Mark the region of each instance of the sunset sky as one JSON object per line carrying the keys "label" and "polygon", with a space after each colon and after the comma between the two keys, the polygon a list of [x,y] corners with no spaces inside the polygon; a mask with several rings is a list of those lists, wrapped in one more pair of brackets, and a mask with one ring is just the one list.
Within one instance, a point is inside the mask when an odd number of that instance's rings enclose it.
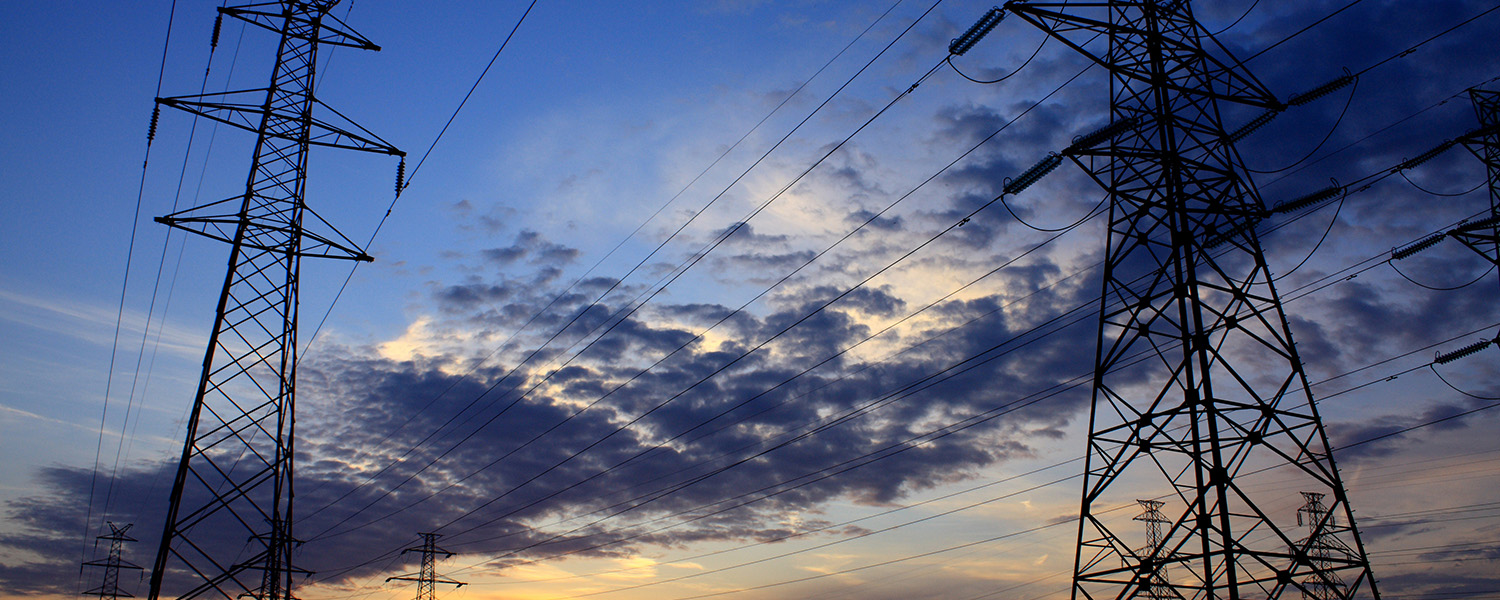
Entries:
{"label": "sunset sky", "polygon": [[[308,179],[308,204],[377,259],[351,273],[348,262],[303,261],[298,406],[297,563],[316,572],[296,589],[302,600],[413,598],[415,585],[385,578],[415,572],[417,532],[443,533],[440,573],[469,585],[438,587],[440,599],[1030,600],[1067,598],[1073,564],[1105,230],[1101,217],[1063,229],[1091,214],[1104,193],[1068,162],[1036,186],[939,235],[996,196],[1006,180],[1109,120],[1106,72],[1015,17],[947,65],[948,44],[994,4],[961,0],[538,1],[460,112],[454,113],[530,2],[345,0],[333,11],[383,51],[323,50],[317,98],[407,152],[410,186],[394,205],[395,158],[315,149]],[[217,1],[8,2],[0,12],[0,470],[0,598],[68,598],[95,586],[103,523],[134,523],[125,559],[151,564],[229,249],[152,223],[152,218],[239,192],[254,136],[166,110],[147,153],[153,97],[264,87],[273,57],[273,34],[226,20],[216,51],[208,47]],[[1453,239],[1396,262],[1389,252],[1490,211],[1484,163],[1462,146],[1314,211],[1266,224],[1262,242],[1386,599],[1500,598],[1500,357],[1498,348],[1431,367],[1435,354],[1500,336],[1500,273]],[[1285,114],[1237,145],[1267,205],[1373,175],[1478,127],[1467,88],[1500,89],[1500,4],[1493,0],[1230,0],[1193,3],[1206,29],[1281,99],[1355,71],[1359,82]],[[1253,485],[1287,497],[1269,509],[1294,513],[1299,494],[1270,476]],[[144,597],[146,584],[127,573],[122,589]],[[1131,504],[1108,514],[1126,525],[1139,509]],[[1238,127],[1243,110],[1226,110],[1226,127]]]}

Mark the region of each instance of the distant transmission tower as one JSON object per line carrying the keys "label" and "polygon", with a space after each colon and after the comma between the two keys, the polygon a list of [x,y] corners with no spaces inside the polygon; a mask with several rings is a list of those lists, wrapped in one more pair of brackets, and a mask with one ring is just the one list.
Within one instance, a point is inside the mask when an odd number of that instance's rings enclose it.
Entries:
{"label": "distant transmission tower", "polygon": [[1473,250],[1495,265],[1500,268],[1500,92],[1481,90],[1476,88],[1468,90],[1481,127],[1478,132],[1465,137],[1460,141],[1486,164],[1490,202],[1490,212],[1487,218],[1462,225],[1447,234]]}
{"label": "distant transmission tower", "polygon": [[104,568],[102,584],[98,587],[84,592],[85,595],[95,595],[102,599],[115,600],[119,598],[134,598],[132,594],[119,590],[119,574],[121,569],[134,570],[141,570],[141,567],[123,559],[122,554],[123,543],[139,541],[126,534],[133,524],[127,524],[122,527],[117,526],[112,522],[106,522],[112,533],[100,536],[96,539],[109,542],[109,551],[106,559],[83,563],[84,566]]}
{"label": "distant transmission tower", "polygon": [[[1194,18],[1188,1],[1011,2],[1004,7],[1110,71],[1110,122],[1137,122],[1137,127],[1072,156],[1111,196],[1093,397],[1073,587],[1074,599],[1159,597],[1162,583],[1175,595],[1193,599],[1286,599],[1309,591],[1306,581],[1346,581],[1346,599],[1361,591],[1379,598],[1331,450],[1252,223],[1266,211],[1221,121],[1220,109],[1236,106],[1275,110],[1284,106],[1220,46]],[[1161,494],[1164,525],[1153,561],[1141,558],[1109,512],[1145,494]],[[1265,485],[1272,477],[1324,495],[1331,501],[1310,540],[1291,521],[1292,511],[1278,508],[1285,496]],[[1316,555],[1315,541],[1336,538],[1350,551]],[[1104,36],[1108,50],[1099,54],[1085,47],[1095,36]],[[1171,582],[1156,578],[1171,565]]]}
{"label": "distant transmission tower", "polygon": [[1337,534],[1340,530],[1336,516],[1330,514],[1323,502],[1326,494],[1315,492],[1300,492],[1304,499],[1304,506],[1298,510],[1297,523],[1307,527],[1308,535],[1298,547],[1308,548],[1312,561],[1319,567],[1316,572],[1303,579],[1303,599],[1308,600],[1333,600],[1348,597],[1348,590],[1330,567],[1329,560],[1335,558],[1349,555],[1352,551],[1345,545]]}
{"label": "distant transmission tower", "polygon": [[276,62],[267,87],[219,94],[158,98],[157,102],[257,134],[245,190],[237,196],[157,218],[159,222],[231,244],[229,261],[171,494],[164,530],[150,580],[149,597],[154,600],[164,593],[189,598],[284,600],[292,598],[292,524],[296,342],[300,258],[312,256],[371,261],[364,251],[321,219],[304,201],[309,150],[313,145],[401,156],[402,152],[323,105],[313,95],[319,45],[380,49],[327,13],[338,1],[287,0],[219,9],[219,13],[280,34]]}
{"label": "distant transmission tower", "polygon": [[1147,526],[1147,546],[1140,551],[1138,560],[1142,571],[1146,571],[1147,581],[1141,597],[1151,600],[1181,599],[1170,586],[1161,544],[1163,540],[1162,527],[1170,522],[1160,510],[1165,503],[1158,500],[1137,499],[1142,508],[1142,513],[1132,520],[1145,522]]}
{"label": "distant transmission tower", "polygon": [[386,581],[398,580],[409,581],[416,581],[418,585],[416,600],[436,600],[435,591],[435,585],[439,583],[461,587],[467,584],[447,578],[440,578],[436,573],[435,565],[437,557],[441,555],[445,558],[455,555],[436,546],[436,540],[441,535],[434,533],[419,533],[423,540],[423,545],[403,550],[402,554],[409,552],[419,552],[423,555],[419,573],[390,577]]}

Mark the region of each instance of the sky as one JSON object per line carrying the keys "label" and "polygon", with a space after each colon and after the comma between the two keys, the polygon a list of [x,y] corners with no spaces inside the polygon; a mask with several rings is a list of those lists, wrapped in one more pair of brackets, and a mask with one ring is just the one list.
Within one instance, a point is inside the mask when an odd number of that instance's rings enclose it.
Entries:
{"label": "sky", "polygon": [[[1104,235],[1100,189],[1070,162],[1005,205],[986,205],[1013,176],[1108,121],[1108,78],[1078,54],[1014,17],[947,64],[947,45],[992,6],[985,2],[710,1],[629,3],[539,0],[477,86],[472,87],[530,3],[510,1],[411,3],[345,0],[333,12],[383,49],[323,53],[318,98],[408,153],[409,187],[394,204],[395,158],[324,150],[312,152],[307,202],[376,258],[372,264],[304,261],[299,375],[298,564],[317,572],[296,588],[304,600],[409,598],[415,587],[386,577],[414,572],[416,532],[443,533],[440,573],[469,584],[438,597],[483,599],[894,598],[949,600],[1066,598],[1072,569],[1099,295]],[[11,2],[0,8],[0,180],[0,581],[0,597],[65,598],[98,585],[99,536],[106,521],[134,524],[125,559],[151,563],[228,252],[219,242],[171,233],[151,218],[234,194],[249,167],[250,135],[164,110],[148,151],[152,98],[264,86],[275,47],[269,33],[227,21],[211,54],[213,1]],[[1434,356],[1500,335],[1500,274],[1452,239],[1398,261],[1389,252],[1490,210],[1483,162],[1461,146],[1300,216],[1265,224],[1262,244],[1386,598],[1500,597],[1500,438],[1500,349],[1433,366]],[[1283,100],[1353,71],[1358,82],[1287,112],[1236,145],[1267,205],[1382,173],[1478,126],[1466,88],[1499,89],[1500,11],[1494,1],[1195,2],[1196,15],[1230,53]],[[1302,500],[1288,488],[1271,510],[1293,513]],[[127,573],[123,589],[143,596],[145,584]],[[1229,129],[1255,113],[1225,109]]]}

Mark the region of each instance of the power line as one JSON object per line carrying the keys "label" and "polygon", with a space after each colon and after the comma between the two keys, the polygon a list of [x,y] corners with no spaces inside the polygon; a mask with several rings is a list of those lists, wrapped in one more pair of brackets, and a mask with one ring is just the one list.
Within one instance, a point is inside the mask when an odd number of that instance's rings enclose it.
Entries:
{"label": "power line", "polygon": [[1257,52],[1239,62],[1242,64],[1247,63],[1288,41],[1320,25],[1326,21],[1363,1],[1364,0],[1352,0],[1352,1],[1306,26],[1274,43],[1269,45]]}
{"label": "power line", "polygon": [[[637,302],[646,292],[639,294],[618,311],[584,334],[582,339],[586,339],[598,327],[613,321],[602,333],[562,364],[552,370],[542,379],[538,381],[495,414],[451,446],[437,457],[427,463],[400,484],[380,496],[382,498],[411,480],[418,474],[424,471],[437,461],[446,456],[504,414],[513,406],[551,378],[551,376],[565,367],[588,350],[663,291],[689,269],[700,261],[742,227],[752,218],[767,207],[804,176],[834,153],[840,147],[876,119],[898,100],[916,88],[915,83],[910,89],[894,98],[886,107],[870,118],[858,129],[845,138],[838,146],[831,150],[776,194],[767,200],[748,216],[741,219],[732,227],[724,231],[708,245],[677,266],[674,271],[652,286],[655,290],[643,301]],[[534,349],[504,377],[501,378],[481,395],[487,394],[544,349],[549,344],[569,328],[591,309],[599,304],[603,298],[619,286],[629,275],[645,265],[648,260],[679,234],[710,206],[714,204],[726,194],[732,186],[736,184],[746,176],[824,107],[883,55],[920,22],[920,18],[910,24],[836,91],[805,117],[791,130],[784,134],[778,142],[765,152],[733,181],[707,203],[703,208],[696,212],[675,231],[665,239],[649,254],[638,262],[625,277],[619,279],[587,306],[575,314],[573,318],[555,332],[546,342]],[[938,3],[934,3],[923,15],[924,17],[937,7]],[[330,527],[314,537],[319,537],[331,531]],[[570,416],[552,429],[566,423]],[[333,527],[348,521],[345,519]],[[922,78],[931,74],[935,67]]]}
{"label": "power line", "polygon": [[[137,389],[140,384],[140,398],[146,397],[157,348],[153,347],[151,364],[146,367],[145,384],[141,386],[142,372],[142,363],[146,355],[146,346],[151,334],[151,326],[161,286],[161,282],[172,237],[172,230],[168,229],[162,240],[162,246],[147,308],[135,365],[129,390],[125,415],[121,425],[121,432],[106,490],[103,513],[107,514],[111,511],[115,483],[120,464],[128,454],[125,444],[128,437],[133,449],[134,429],[128,434],[131,411],[137,397]],[[178,170],[178,176],[170,212],[176,212],[179,206],[199,121],[195,114],[190,122],[182,163]],[[200,96],[205,94],[216,53],[220,20],[216,21],[214,37],[211,42],[199,92]],[[156,319],[158,345],[166,320],[172,294],[175,289],[175,267],[174,278],[167,290],[167,296],[160,317]],[[212,152],[214,136],[210,136],[207,154]],[[210,128],[216,133],[219,124],[215,121]],[[159,108],[153,114],[153,135],[155,123]],[[233,58],[238,59],[238,41]],[[139,426],[140,416],[137,410],[136,426]],[[234,64],[232,60],[230,70],[231,76]],[[158,86],[157,95],[161,92]]]}

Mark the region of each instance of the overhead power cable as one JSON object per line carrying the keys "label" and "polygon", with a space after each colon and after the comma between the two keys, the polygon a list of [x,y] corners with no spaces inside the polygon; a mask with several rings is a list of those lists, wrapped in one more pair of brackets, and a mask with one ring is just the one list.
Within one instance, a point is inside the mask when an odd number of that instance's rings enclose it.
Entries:
{"label": "overhead power cable", "polygon": [[[869,520],[951,499],[983,489],[1081,461],[1083,457],[1079,457],[1034,469],[1024,473],[989,482],[919,502],[894,508],[846,521],[829,524],[747,544],[640,566],[615,568],[596,572],[537,579],[529,579],[523,583],[541,583],[612,575],[685,562],[697,562],[703,559],[738,551],[831,531],[836,531]],[[965,510],[978,507],[1012,495],[1008,494],[1001,497],[971,503],[958,510]],[[567,554],[560,554],[539,559],[529,560],[519,564],[533,564],[561,558]],[[1077,478],[1078,474],[1036,487],[1032,491]],[[1396,466],[1406,466],[1429,463],[1440,459],[1429,459],[1405,463]],[[477,563],[459,571],[476,569],[487,563]],[[1402,552],[1400,549],[1370,554],[1389,554]],[[517,582],[497,582],[486,585],[510,585]],[[1421,548],[1415,550],[1443,548],[1447,545]],[[1393,475],[1403,475],[1414,471],[1408,470]],[[746,563],[737,563],[729,568],[742,566]],[[1500,459],[1492,458],[1483,462],[1493,462]],[[1444,469],[1463,465],[1447,465]],[[906,521],[901,525],[909,525],[914,521]],[[1483,453],[1495,453],[1492,449]],[[520,565],[512,564],[506,566],[513,567]]]}
{"label": "overhead power cable", "polygon": [[1410,55],[1425,45],[1449,34],[1493,12],[1500,9],[1500,4],[1496,5],[1423,40],[1385,59],[1371,65],[1360,71],[1356,75],[1363,74],[1390,62]]}
{"label": "overhead power cable", "polygon": [[[507,36],[443,126],[432,142],[419,158],[410,175],[406,175],[404,156],[398,166],[398,174],[393,198],[363,248],[369,249],[385,223],[391,215],[398,200],[437,145],[520,27],[536,4],[537,0],[532,0]],[[339,301],[362,261],[353,261],[351,269],[304,347],[298,354],[299,357],[305,355],[317,338],[328,317]]]}
{"label": "overhead power cable", "polygon": [[1007,74],[992,80],[978,80],[962,72],[951,60],[956,56],[962,56],[1004,19],[1006,12],[997,7],[987,12],[961,36],[953,40],[949,47],[949,55],[944,61],[955,73],[972,82],[982,84],[993,84],[1005,81],[1023,70],[1032,62],[1045,46],[1051,36],[1044,36],[1035,51],[1017,67]]}
{"label": "overhead power cable", "polygon": [[[1081,472],[1032,486],[994,498],[930,514],[917,519],[877,529],[863,531],[848,537],[735,564],[731,566],[719,569],[698,571],[684,575],[637,584],[570,596],[570,598],[583,598],[660,585],[718,574],[731,570],[760,564],[833,546],[919,524],[996,502],[1009,499],[1081,477]],[[992,541],[1018,535],[1024,532],[1019,532],[988,540]],[[1031,532],[1041,528],[1023,531]]]}
{"label": "overhead power cable", "polygon": [[[1081,456],[1070,460],[1044,466],[1021,473],[913,503],[899,506],[849,520],[796,531],[751,543],[655,563],[653,565],[665,565],[696,561],[741,550],[842,529],[864,522],[949,500],[1083,460]],[[570,580],[636,571],[642,567],[621,567],[585,574],[577,574],[529,580],[534,583]],[[598,545],[582,551],[573,551],[525,561],[525,564],[535,564],[602,547]],[[991,503],[1016,494],[1007,495],[970,504],[964,508],[972,508]],[[476,569],[487,563],[478,563],[458,570],[467,571]],[[1077,478],[1077,473],[1062,480]],[[902,526],[913,524],[917,521],[907,521]]]}
{"label": "overhead power cable", "polygon": [[[868,219],[857,228],[853,231],[845,235],[842,239],[835,243],[835,246],[847,239],[855,233],[856,233],[865,226],[877,219],[892,208],[893,208],[895,204],[900,202],[908,197],[913,193],[930,182],[949,168],[953,166],[959,161],[966,157],[975,150],[986,143],[991,139],[1007,128],[1018,119],[1028,113],[1042,102],[1049,98],[1063,87],[1075,80],[1085,72],[1087,71],[1089,67],[1086,67],[1085,69],[1071,78],[1061,86],[1050,93],[1040,101],[1034,104],[1026,110],[1024,111],[1017,117],[998,129],[983,140],[974,146],[957,158],[952,161],[942,170],[925,180],[915,188],[905,194],[901,197],[894,203],[892,205],[888,206],[879,213]],[[829,247],[815,257],[814,260],[819,257],[828,252],[833,247]],[[789,278],[792,275],[788,275],[781,280],[777,285]],[[965,219],[960,221],[960,225],[967,222],[967,219]],[[748,301],[744,306],[740,306],[741,310],[750,303]],[[730,318],[728,317],[738,313],[731,313],[730,315],[725,317],[725,319]],[[762,292],[761,296],[768,292],[770,288],[769,287],[766,292]],[[714,328],[711,325],[710,329]],[[722,323],[724,319],[719,322]],[[802,266],[805,267],[806,263]],[[808,261],[809,264],[812,261]],[[795,270],[792,274],[795,274]],[[774,288],[775,285],[771,286]],[[752,301],[755,299],[753,297]],[[685,343],[684,347],[687,345]],[[760,296],[755,297],[759,298]],[[700,254],[702,253],[700,250]],[[798,270],[800,270],[800,266]],[[715,327],[718,323],[716,323]],[[681,348],[677,349],[680,350]]]}
{"label": "overhead power cable", "polygon": [[[742,422],[746,419],[755,417],[775,409],[786,404],[797,400],[824,389],[829,386],[844,380],[850,374],[846,374],[832,380],[824,383],[813,389],[788,398],[774,405],[762,409],[755,413],[742,416],[727,423],[722,424],[716,427],[711,431],[692,439],[686,440],[681,443],[693,443],[697,440]],[[885,394],[867,404],[856,407],[845,413],[838,415],[831,416],[809,426],[816,430],[821,430],[833,425],[836,425],[851,418],[865,414],[879,407],[890,400],[889,394]],[[897,355],[903,354],[917,348],[923,346],[937,338],[948,334],[960,328],[966,327],[986,317],[996,314],[1005,307],[1001,307],[985,313],[957,326],[951,327],[924,340],[913,345],[909,346],[873,363],[866,363],[851,374],[857,374],[881,362],[884,362]],[[628,500],[623,500],[609,507],[595,511],[597,513],[611,510],[622,507],[627,507],[623,512],[627,512],[640,507],[642,501],[650,501],[650,499],[665,495],[660,489]],[[629,489],[632,489],[653,483],[664,478],[677,475],[685,472],[689,469],[685,468],[675,472],[656,476],[655,478],[637,483]],[[712,458],[704,460],[701,464],[709,464],[734,455],[752,448],[747,446],[739,449],[733,450]],[[815,365],[788,379],[756,395],[757,398],[792,381],[816,367]],[[584,525],[572,531],[561,535],[568,535],[584,528],[589,527],[606,519],[612,518],[622,513],[614,513],[588,524]],[[1030,333],[1034,333],[1039,330],[1042,325],[1037,325],[1017,335],[1012,337],[1010,341],[1013,341]],[[780,447],[786,443],[772,440],[759,445],[764,449],[774,449],[772,446]],[[722,412],[716,417],[700,423],[700,426],[705,424],[712,423],[718,418],[723,416],[732,411],[734,406]],[[656,450],[664,447],[682,436],[659,444],[650,450]],[[1077,276],[1082,271],[1080,271],[1059,280],[1053,284],[1049,284],[1048,287]],[[720,472],[734,465],[717,468],[715,472]],[[1034,292],[1016,301],[1027,299],[1037,292]],[[620,467],[624,463],[618,463],[610,469]],[[866,341],[873,338],[878,333],[866,338]],[[798,434],[796,439],[801,439],[804,435]],[[928,308],[939,303],[934,301]],[[1085,269],[1090,269],[1098,265],[1093,265]],[[1056,319],[1047,321],[1049,323],[1054,322]],[[988,273],[980,278],[988,277]],[[743,401],[735,406],[743,405]],[[590,480],[599,475],[589,477]],[[661,518],[652,520],[657,522]],[[737,461],[738,464],[744,461]],[[991,275],[996,271],[991,271]],[[976,280],[970,284],[978,282]],[[537,502],[532,502],[529,506]],[[1047,334],[1042,335],[1044,338]]]}
{"label": "overhead power cable", "polygon": [[1269,51],[1283,44],[1320,25],[1326,21],[1348,9],[1364,1],[1365,0],[1352,0],[1352,1],[1313,22],[1297,31],[1265,47],[1239,62],[1242,64],[1248,63]]}
{"label": "overhead power cable", "polygon": [[1500,76],[1494,76],[1470,86],[1465,87],[1431,104],[1370,133],[1299,167],[1283,174],[1261,187],[1269,186],[1358,145],[1374,137],[1453,100],[1467,93],[1468,89],[1482,86],[1500,80]]}
{"label": "overhead power cable", "polygon": [[[145,321],[127,398],[127,406],[104,499],[104,513],[109,514],[112,510],[116,479],[121,463],[125,461],[132,449],[140,421],[140,411],[136,411],[135,429],[130,426],[130,419],[137,397],[144,399],[147,395],[162,331],[165,326],[172,296],[175,289],[176,276],[186,244],[179,244],[179,251],[160,316],[156,312],[156,306],[162,290],[162,279],[173,235],[169,227],[164,235],[145,316]],[[191,118],[169,213],[178,211],[196,139],[196,131],[201,118],[195,113]],[[220,14],[216,19],[205,68],[200,84],[199,96],[206,95],[218,44],[222,18]],[[199,189],[207,171],[207,157],[211,156],[219,122],[211,120],[210,134],[205,153],[205,166],[200,172]],[[154,320],[156,327],[156,343],[152,349],[150,362],[145,364],[144,374],[142,368],[147,356],[146,349],[151,336],[151,327]],[[237,40],[226,80],[232,80],[240,46]],[[153,113],[152,129],[154,133],[159,107]],[[153,490],[158,481],[152,480]],[[245,29],[241,23],[241,37]],[[194,200],[199,198],[196,190]]]}
{"label": "overhead power cable", "polygon": [[[511,492],[520,488],[580,455],[644,419],[667,404],[681,397],[751,355],[834,304],[892,268],[901,263],[941,237],[966,223],[977,214],[1001,199],[1003,194],[975,209],[958,221],[929,238],[880,269],[872,273],[843,292],[828,299],[816,308],[740,354],[685,388],[661,401],[603,437],[580,450],[573,453],[566,459],[511,488]],[[602,401],[615,391],[623,388],[636,378],[632,378],[617,386],[594,402]],[[508,492],[478,506],[479,510],[506,496]],[[798,271],[793,271],[781,280],[785,281]],[[550,429],[532,439],[538,439],[552,430]],[[684,344],[679,349],[685,348],[688,344]],[[807,263],[815,260],[816,256]],[[661,364],[660,360],[655,364]],[[503,456],[497,461],[505,458]]]}
{"label": "overhead power cable", "polygon": [[[1341,281],[1348,280],[1346,279],[1342,280],[1339,281]],[[1302,295],[1307,295],[1305,293]],[[1082,381],[1081,378],[1080,381]],[[1312,290],[1315,291],[1317,290]],[[1336,281],[1335,283],[1337,283]],[[1325,285],[1324,287],[1326,287]],[[543,543],[545,543],[544,541]],[[1274,231],[1274,230],[1273,229],[1273,231]],[[1321,288],[1320,287],[1320,289],[1321,289]],[[1309,291],[1309,293],[1310,293],[1310,292]],[[471,528],[471,530],[472,530],[472,529]]]}
{"label": "overhead power cable", "polygon": [[[1307,92],[1295,95],[1288,99],[1286,106],[1301,105],[1343,87],[1356,83],[1361,76],[1397,59],[1410,55],[1428,43],[1445,36],[1470,23],[1500,8],[1497,6],[1469,18],[1441,32],[1414,44],[1403,50],[1353,73],[1345,69],[1345,75]],[[1307,155],[1285,167],[1266,171],[1246,169],[1254,173],[1273,174],[1297,167],[1312,157],[1329,140],[1348,110],[1355,94],[1352,90],[1345,106],[1328,134]],[[1264,126],[1276,117],[1286,107],[1274,107],[1229,135],[1232,140],[1242,139],[1250,132]],[[1246,63],[1268,50],[1318,25],[1363,0],[1355,0],[1350,3],[1293,34],[1269,46],[1239,63]],[[1269,183],[1275,183],[1279,178]]]}
{"label": "overhead power cable", "polygon": [[[675,527],[693,521],[711,517],[715,515],[720,514],[726,511],[722,510],[717,510],[709,513],[703,514],[699,512],[703,509],[701,508],[696,508],[683,511],[677,514],[697,513],[700,515],[681,523],[675,524],[669,527]],[[542,560],[548,560],[561,557],[566,555],[598,548],[600,546],[594,546],[592,547],[569,551],[559,555],[555,555],[546,559],[541,559],[529,561],[526,562],[538,562]],[[644,533],[631,536],[622,540],[613,540],[605,545],[617,543],[621,541],[625,541],[646,535],[660,532],[663,529],[656,529]],[[1073,386],[1075,386],[1084,382],[1087,381],[1087,374],[1076,376],[1073,380],[1070,380]],[[531,545],[526,546],[526,549],[530,549],[547,543],[547,541],[542,541],[544,542],[529,544]],[[800,484],[797,486],[792,488],[784,489],[776,492],[772,495],[783,493],[801,486],[805,484]],[[752,501],[756,501],[766,499],[763,497]],[[574,530],[575,532],[584,528],[582,527]],[[1313,385],[1320,385],[1324,382],[1320,382]],[[836,475],[838,473],[834,473],[828,476]],[[1418,350],[1413,352],[1413,353],[1421,351],[1420,349]],[[1048,396],[1049,397],[1054,394],[1049,393]],[[562,534],[556,537],[561,537],[561,535],[568,535],[566,534]],[[1139,360],[1144,357],[1138,357]],[[736,508],[739,506],[731,507],[732,508]],[[1089,315],[1085,315],[1086,318]],[[551,539],[557,539],[555,537]],[[587,527],[587,525],[583,527]]]}

